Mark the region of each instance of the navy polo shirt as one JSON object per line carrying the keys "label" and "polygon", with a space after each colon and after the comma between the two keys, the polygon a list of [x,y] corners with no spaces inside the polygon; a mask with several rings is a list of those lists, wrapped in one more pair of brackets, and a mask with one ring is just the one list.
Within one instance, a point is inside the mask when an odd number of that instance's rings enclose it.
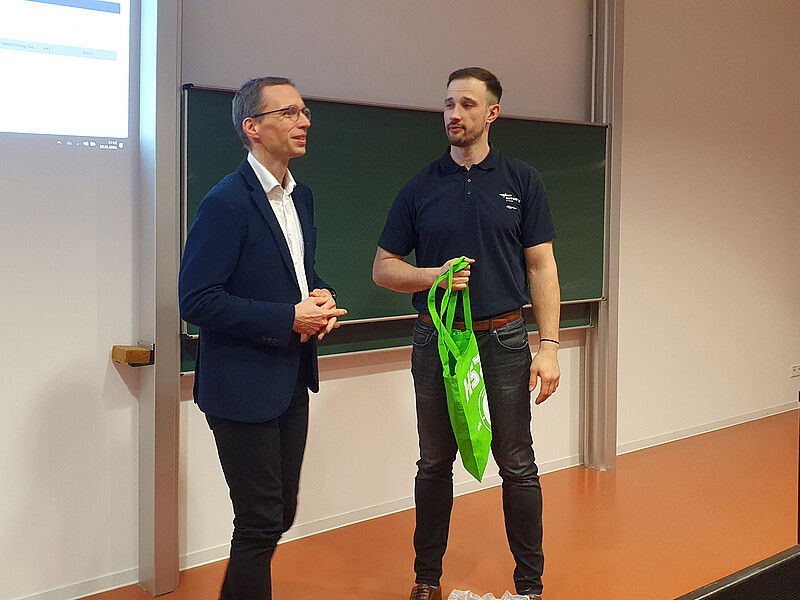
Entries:
{"label": "navy polo shirt", "polygon": [[[439,267],[450,259],[465,255],[477,261],[472,265],[469,285],[473,319],[481,320],[516,310],[531,301],[526,279],[524,249],[555,239],[548,201],[540,175],[534,168],[516,159],[504,157],[493,148],[485,159],[468,170],[454,161],[448,152],[439,160],[429,165],[404,186],[392,205],[378,246],[390,253],[405,257],[415,249],[417,267]],[[419,313],[428,314],[427,290],[413,294],[413,306]],[[443,292],[440,288],[437,294],[437,306]],[[463,319],[459,304],[458,319]]]}

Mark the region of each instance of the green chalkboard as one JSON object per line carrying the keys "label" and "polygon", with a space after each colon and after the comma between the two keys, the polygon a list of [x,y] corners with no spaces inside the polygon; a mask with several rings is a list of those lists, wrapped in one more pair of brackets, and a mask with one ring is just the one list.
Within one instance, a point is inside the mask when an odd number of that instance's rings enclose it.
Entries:
{"label": "green chalkboard", "polygon": [[[368,323],[345,323],[320,350],[325,353],[387,347],[407,343],[406,324],[376,326],[373,321],[413,314],[410,295],[396,293],[373,285],[371,271],[376,245],[392,202],[404,183],[426,165],[440,157],[447,148],[441,112],[306,99],[313,114],[307,155],[291,162],[290,168],[296,179],[309,186],[314,193],[318,242],[316,262],[318,274],[336,288],[339,304],[349,310],[346,320]],[[492,126],[490,137],[494,148],[537,167],[545,183],[558,236],[554,245],[564,302],[591,301],[602,297],[603,273],[606,126],[500,117]],[[235,92],[186,86],[184,94],[183,173],[186,227],[190,226],[203,196],[247,156],[231,125],[231,101]],[[570,325],[588,324],[588,306],[578,310],[583,316],[575,321],[576,309],[570,309]]]}

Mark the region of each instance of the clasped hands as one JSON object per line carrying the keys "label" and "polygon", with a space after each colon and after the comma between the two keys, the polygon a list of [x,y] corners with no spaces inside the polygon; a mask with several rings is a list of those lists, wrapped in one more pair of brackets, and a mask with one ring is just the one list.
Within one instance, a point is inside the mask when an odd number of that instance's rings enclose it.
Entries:
{"label": "clasped hands", "polygon": [[301,334],[312,335],[317,335],[318,339],[322,340],[324,336],[335,328],[339,326],[338,318],[346,315],[348,311],[336,307],[336,302],[328,289],[315,289],[309,293],[309,297],[295,305],[295,314],[293,330]]}

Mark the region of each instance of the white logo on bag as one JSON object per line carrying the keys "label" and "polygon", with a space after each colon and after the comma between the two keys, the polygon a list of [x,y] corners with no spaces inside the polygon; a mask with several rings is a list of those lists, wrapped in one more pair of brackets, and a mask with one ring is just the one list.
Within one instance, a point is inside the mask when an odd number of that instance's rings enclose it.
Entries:
{"label": "white logo on bag", "polygon": [[466,386],[468,396],[477,388],[480,382],[481,378],[479,373],[472,368],[468,373],[465,382],[465,388]]}
{"label": "white logo on bag", "polygon": [[478,386],[482,379],[482,372],[479,355],[477,355],[473,358],[471,367],[463,381],[466,393],[466,399],[468,403],[472,393]]}
{"label": "white logo on bag", "polygon": [[[465,390],[466,403],[470,403],[471,395],[481,384],[483,380],[483,374],[479,354],[472,359],[472,365],[462,382]],[[479,431],[482,426],[491,431],[491,423],[489,414],[488,399],[486,395],[486,390],[482,386],[478,400],[478,408],[481,420],[478,426]]]}
{"label": "white logo on bag", "polygon": [[488,401],[485,388],[481,390],[480,402],[479,407],[483,425],[491,432],[491,424],[489,408]]}

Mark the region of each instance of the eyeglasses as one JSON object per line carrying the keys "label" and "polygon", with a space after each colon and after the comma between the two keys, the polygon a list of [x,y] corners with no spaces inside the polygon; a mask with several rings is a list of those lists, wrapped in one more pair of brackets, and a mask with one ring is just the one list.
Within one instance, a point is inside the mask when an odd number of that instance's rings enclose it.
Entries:
{"label": "eyeglasses", "polygon": [[308,107],[300,108],[296,105],[289,105],[289,106],[282,108],[257,114],[251,116],[251,118],[258,118],[269,114],[282,113],[279,118],[287,117],[293,121],[297,121],[300,114],[303,114],[310,123],[311,119],[311,111]]}

